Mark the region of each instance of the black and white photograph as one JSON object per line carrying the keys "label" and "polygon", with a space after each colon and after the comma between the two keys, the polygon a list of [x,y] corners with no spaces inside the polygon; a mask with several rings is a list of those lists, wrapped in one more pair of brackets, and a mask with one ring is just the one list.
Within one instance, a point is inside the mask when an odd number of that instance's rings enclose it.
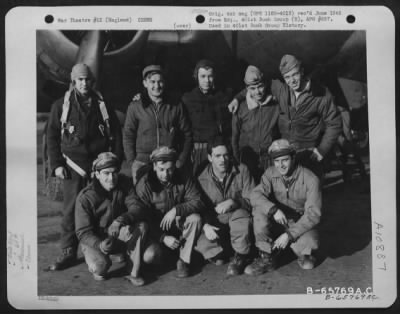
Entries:
{"label": "black and white photograph", "polygon": [[[126,308],[159,308],[145,297],[174,296],[171,308],[202,307],[197,297],[213,297],[211,307],[229,307],[230,300],[269,297],[273,307],[292,307],[281,297],[290,296],[298,304],[310,305],[300,299],[321,296],[317,307],[337,307],[363,300],[372,306],[381,298],[376,289],[378,273],[396,273],[387,249],[392,226],[383,223],[395,219],[394,199],[385,199],[387,207],[384,213],[374,206],[373,198],[382,199],[371,173],[388,173],[375,161],[383,144],[377,141],[375,114],[378,104],[391,108],[391,94],[380,104],[374,103],[377,94],[371,92],[371,72],[369,42],[373,40],[368,29],[351,24],[354,17],[339,10],[313,8],[307,13],[295,13],[302,18],[327,19],[326,12],[331,16],[342,15],[350,27],[301,29],[300,21],[289,17],[294,11],[264,7],[213,14],[197,14],[197,24],[205,18],[207,29],[187,29],[184,21],[174,20],[174,27],[105,27],[109,24],[130,23],[123,15],[71,15],[66,22],[56,14],[44,16],[45,24],[36,26],[29,36],[35,63],[29,65],[36,77],[29,106],[34,107],[34,122],[35,146],[30,146],[36,159],[24,163],[31,173],[25,184],[31,184],[34,202],[30,207],[31,230],[26,233],[8,231],[8,262],[15,265],[16,248],[27,246],[17,264],[35,274],[30,281],[38,300],[55,304],[64,297],[144,297],[139,305],[126,303]],[[389,118],[380,131],[391,145],[393,141]],[[8,149],[17,164],[25,158],[22,151]],[[242,307],[268,307],[262,299],[251,305],[244,303]],[[151,25],[151,13],[140,17]],[[224,22],[233,23],[233,29],[225,29]],[[266,29],[252,27],[261,21]],[[13,191],[21,196],[25,191]]]}

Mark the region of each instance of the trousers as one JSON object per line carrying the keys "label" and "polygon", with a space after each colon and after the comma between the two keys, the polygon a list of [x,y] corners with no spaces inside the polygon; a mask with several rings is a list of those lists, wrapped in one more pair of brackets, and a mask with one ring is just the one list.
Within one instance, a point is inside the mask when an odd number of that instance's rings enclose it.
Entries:
{"label": "trousers", "polygon": [[[111,254],[122,253],[128,255],[131,263],[131,275],[135,277],[139,276],[142,262],[149,263],[156,263],[160,258],[160,247],[156,244],[150,241],[147,241],[148,227],[147,223],[141,222],[131,226],[123,226],[120,230],[118,238],[111,253]],[[112,264],[111,260],[109,255],[102,252],[98,249],[82,244],[81,247],[89,272],[97,275],[104,276]]]}
{"label": "trousers", "polygon": [[65,249],[71,247],[76,249],[78,245],[78,240],[75,233],[75,202],[77,197],[79,193],[88,183],[88,179],[81,176],[68,166],[65,167],[70,177],[63,179],[63,214],[61,222],[61,236],[59,244],[61,249]]}
{"label": "trousers", "polygon": [[[275,239],[285,231],[284,227],[274,221],[273,217],[269,217],[265,214],[258,211],[253,210],[253,223],[255,239],[255,244],[258,249],[265,252],[270,253],[272,252],[272,247]],[[311,229],[303,234],[294,242],[290,244],[290,247],[297,256],[306,255],[310,255],[311,253],[319,248],[319,235],[317,230]],[[295,219],[288,218],[288,223],[289,227],[296,223]]]}
{"label": "trousers", "polygon": [[219,228],[218,235],[220,237],[212,241],[207,238],[204,232],[201,234],[197,243],[196,250],[202,254],[205,259],[209,259],[214,257],[226,250],[227,242],[229,242],[235,252],[246,255],[249,254],[251,245],[250,237],[251,221],[250,213],[246,210],[242,209],[237,209],[237,210],[223,214],[217,216],[217,222],[212,224]]}
{"label": "trousers", "polygon": [[[166,235],[170,235],[176,237],[174,238],[179,239],[181,244],[179,248],[179,257],[186,263],[190,264],[191,260],[192,253],[196,242],[200,234],[202,226],[201,218],[199,214],[192,214],[184,218],[176,217],[175,224],[173,224],[170,230],[166,231]],[[159,237],[161,230],[158,224],[154,222],[150,227],[150,234],[154,239]]]}

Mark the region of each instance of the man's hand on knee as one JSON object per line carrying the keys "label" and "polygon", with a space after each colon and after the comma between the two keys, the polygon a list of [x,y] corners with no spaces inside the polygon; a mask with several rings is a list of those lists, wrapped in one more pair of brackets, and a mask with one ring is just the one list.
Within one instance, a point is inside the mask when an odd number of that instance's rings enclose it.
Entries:
{"label": "man's hand on knee", "polygon": [[169,230],[171,227],[173,222],[175,222],[176,212],[176,208],[174,207],[166,213],[163,218],[160,224],[160,228],[163,230]]}
{"label": "man's hand on knee", "polygon": [[180,245],[180,244],[179,240],[172,236],[170,236],[166,235],[163,239],[163,243],[169,248],[173,250],[177,249]]}
{"label": "man's hand on knee", "polygon": [[288,234],[286,232],[284,233],[278,237],[275,241],[272,249],[285,249],[289,243],[290,239]]}
{"label": "man's hand on knee", "polygon": [[218,227],[213,226],[209,224],[205,224],[203,227],[203,231],[204,231],[206,237],[211,241],[215,240],[215,239],[219,238],[219,237],[216,231],[220,230],[219,229]]}
{"label": "man's hand on knee", "polygon": [[101,252],[107,255],[113,250],[115,242],[114,238],[109,237],[100,242],[99,248]]}
{"label": "man's hand on knee", "polygon": [[118,238],[120,229],[122,225],[121,223],[115,220],[114,220],[110,226],[109,225],[108,231],[108,235],[112,237]]}
{"label": "man's hand on knee", "polygon": [[277,210],[273,216],[274,220],[281,225],[286,226],[288,222],[285,214],[279,209],[277,209]]}

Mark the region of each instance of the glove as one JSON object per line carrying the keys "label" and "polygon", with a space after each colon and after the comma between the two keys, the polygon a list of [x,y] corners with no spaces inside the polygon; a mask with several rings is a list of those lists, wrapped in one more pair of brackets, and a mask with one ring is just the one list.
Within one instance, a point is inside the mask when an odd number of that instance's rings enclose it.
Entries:
{"label": "glove", "polygon": [[120,229],[121,227],[121,223],[115,220],[114,220],[110,226],[109,225],[108,231],[108,235],[112,237],[118,238]]}
{"label": "glove", "polygon": [[99,248],[101,252],[107,255],[111,252],[114,246],[114,238],[110,237],[109,237],[100,242]]}

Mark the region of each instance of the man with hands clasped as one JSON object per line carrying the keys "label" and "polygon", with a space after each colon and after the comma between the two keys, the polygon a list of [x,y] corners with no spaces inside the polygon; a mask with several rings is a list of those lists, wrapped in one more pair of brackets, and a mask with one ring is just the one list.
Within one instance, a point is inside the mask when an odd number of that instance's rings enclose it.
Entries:
{"label": "man with hands clasped", "polygon": [[253,219],[255,239],[255,244],[259,251],[259,257],[250,265],[246,267],[245,273],[251,275],[258,275],[274,269],[276,265],[273,250],[283,250],[289,246],[298,257],[298,264],[303,269],[314,269],[315,259],[313,252],[319,248],[319,236],[316,227],[320,223],[322,200],[319,179],[312,171],[297,164],[295,149],[286,139],[280,139],[273,142],[269,149],[269,153],[274,162],[274,166],[269,167],[261,178],[261,182],[252,192],[250,198],[253,209]]}
{"label": "man with hands clasped", "polygon": [[203,192],[207,210],[204,215],[205,220],[203,228],[203,232],[198,241],[196,249],[202,254],[205,259],[217,265],[223,265],[225,255],[230,243],[234,251],[234,256],[228,267],[227,272],[228,275],[236,275],[241,274],[248,263],[251,244],[249,238],[251,227],[250,202],[249,201],[250,194],[255,185],[247,167],[243,164],[238,165],[233,163],[233,159],[229,144],[222,137],[218,136],[208,143],[208,156],[209,164],[200,175],[198,179]]}

